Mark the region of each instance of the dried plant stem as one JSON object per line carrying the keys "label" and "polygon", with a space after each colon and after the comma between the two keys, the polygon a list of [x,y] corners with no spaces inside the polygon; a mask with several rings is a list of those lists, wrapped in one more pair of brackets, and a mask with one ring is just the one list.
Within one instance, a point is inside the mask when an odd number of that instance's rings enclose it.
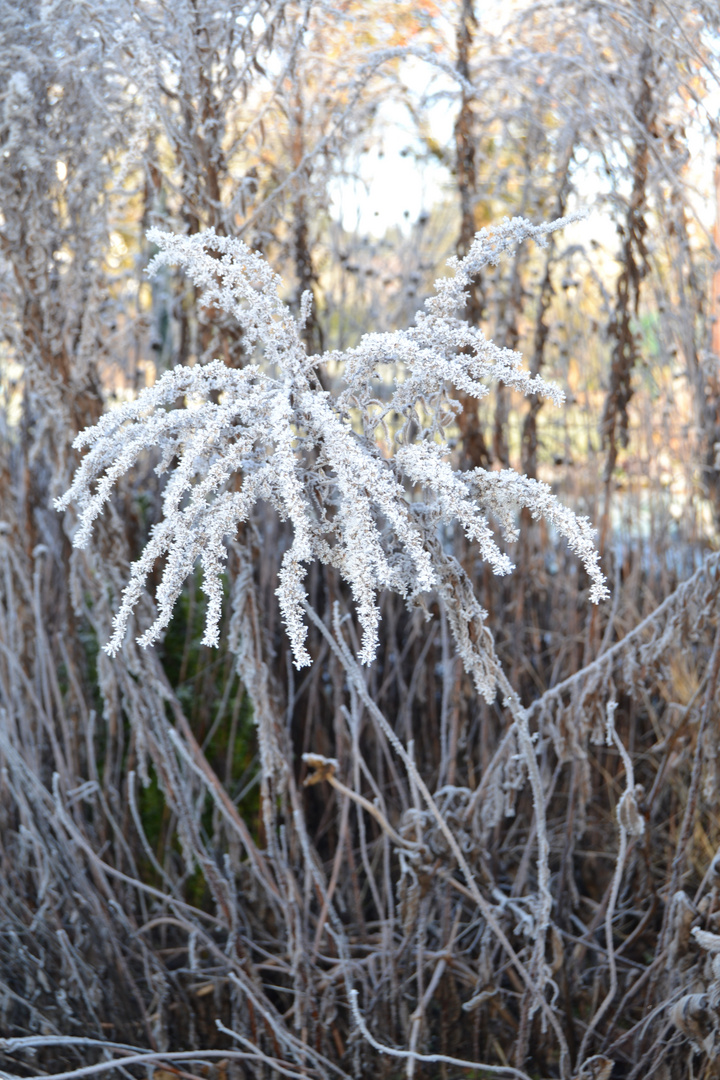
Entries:
{"label": "dried plant stem", "polygon": [[398,847],[416,851],[420,845],[416,842],[403,839],[392,827],[387,820],[386,816],[372,803],[359,793],[353,791],[340,782],[334,775],[330,774],[325,777],[328,783],[338,791],[365,809],[378,823],[386,834]]}
{"label": "dried plant stem", "polygon": [[458,909],[446,948],[446,956],[440,957],[434,969],[430,980],[418,1004],[411,1017],[411,1027],[409,1045],[409,1052],[411,1056],[408,1059],[406,1074],[409,1080],[414,1076],[416,1056],[416,1049],[424,1014],[434,996],[447,965],[447,960],[451,955],[459,924],[459,911]]}
{"label": "dried plant stem", "polygon": [[[607,994],[595,1012],[586,1029],[581,1045],[577,1061],[582,1065],[591,1036],[612,1002],[617,992],[617,972],[613,936],[613,923],[628,845],[628,831],[624,819],[621,800],[618,809],[619,844],[608,901],[605,913],[605,933],[610,979],[610,984]],[[607,741],[616,745],[625,767],[626,781],[625,798],[634,798],[635,781],[632,761],[617,733],[614,723],[615,702],[609,702],[607,710]]]}
{"label": "dried plant stem", "polygon": [[[306,1080],[308,1073],[295,1071],[282,1062],[265,1055],[258,1048],[254,1047],[251,1051],[245,1052],[229,1050],[181,1051],[158,1052],[148,1051],[126,1054],[121,1058],[75,1069],[52,1074],[54,1080],[77,1080],[115,1070],[124,1070],[130,1065],[138,1065],[154,1067],[184,1062],[195,1063],[201,1067],[212,1061],[237,1061],[265,1063],[269,1065],[280,1074],[294,1080]],[[26,1075],[27,1080],[44,1080],[46,1073]],[[2,1073],[3,1080],[24,1080],[15,1074]],[[112,1043],[101,1043],[105,1049],[115,1049]],[[88,1045],[88,1040],[78,1039],[77,1045]],[[68,1041],[64,1041],[62,1045],[73,1045]]]}
{"label": "dried plant stem", "polygon": [[690,839],[694,827],[696,807],[700,786],[704,756],[704,744],[711,720],[718,704],[717,689],[720,676],[720,584],[716,584],[716,629],[713,647],[708,667],[707,685],[701,720],[698,728],[692,770],[682,822],[677,841],[672,867],[668,896],[660,939],[660,948],[666,944],[673,898],[679,886],[681,875],[687,859]]}
{"label": "dried plant stem", "polygon": [[465,1069],[470,1069],[476,1071],[484,1071],[495,1075],[513,1077],[519,1080],[531,1080],[527,1074],[511,1066],[495,1066],[477,1062],[454,1058],[443,1054],[425,1054],[397,1049],[384,1045],[374,1038],[368,1029],[360,1010],[357,991],[353,989],[350,993],[350,1006],[354,1021],[368,1043],[381,1053],[393,1057],[406,1060],[411,1059],[418,1062],[452,1065]]}
{"label": "dried plant stem", "polygon": [[[506,952],[527,988],[535,997],[556,1034],[561,1050],[561,1070],[567,1069],[567,1047],[564,1035],[555,1014],[541,994],[537,996],[537,983],[520,959],[498,922],[490,905],[480,892],[471,870],[456,840],[439,810],[430,792],[408,753],[380,710],[369,695],[366,684],[354,659],[350,653],[341,633],[339,610],[335,611],[335,636],[331,635],[324,623],[308,604],[305,610],[326,639],[345,669],[365,707],[377,722],[412,777],[429,811],[435,819],[459,866],[474,900],[491,929]],[[534,753],[534,748],[528,732],[527,739]],[[538,772],[537,783],[541,784]],[[547,902],[544,898],[543,910]],[[521,709],[518,702],[516,708]]]}
{"label": "dried plant stem", "polygon": [[693,593],[705,578],[713,589],[717,589],[720,576],[720,553],[713,553],[707,557],[702,566],[689,578],[685,581],[652,612],[642,620],[617,643],[605,651],[596,659],[546,691],[527,707],[528,717],[541,713],[553,702],[559,700],[570,690],[604,671],[609,671],[614,663],[630,650],[640,644],[647,631],[654,628],[666,616],[670,619],[675,613],[683,611],[686,605],[688,596]]}

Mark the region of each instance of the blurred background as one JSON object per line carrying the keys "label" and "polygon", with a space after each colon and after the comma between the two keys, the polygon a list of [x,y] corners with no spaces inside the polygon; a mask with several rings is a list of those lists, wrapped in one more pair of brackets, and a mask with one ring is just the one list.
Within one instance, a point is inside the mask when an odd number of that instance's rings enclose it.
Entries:
{"label": "blurred background", "polygon": [[[87,1035],[162,1051],[237,1046],[213,1024],[219,1015],[254,1046],[252,1061],[207,1059],[205,1076],[332,1074],[401,1076],[407,1065],[374,1052],[351,1023],[345,985],[320,946],[323,929],[312,874],[325,867],[353,944],[368,1023],[384,1042],[523,1068],[532,1076],[576,1076],[591,1052],[615,1062],[613,1077],[715,1075],[715,1018],[684,1029],[667,1018],[681,994],[705,992],[704,957],[689,939],[691,925],[714,926],[714,858],[719,846],[712,667],[720,512],[720,12],[715,0],[334,0],[0,0],[0,1018],[8,1037]],[[477,279],[464,316],[567,393],[563,409],[497,385],[484,400],[462,399],[451,450],[458,468],[514,469],[541,480],[594,524],[613,601],[589,611],[585,574],[542,523],[521,517],[512,578],[495,580],[462,536],[449,541],[487,613],[509,678],[527,705],[538,699],[552,848],[558,1021],[569,1047],[568,1065],[470,903],[458,916],[436,869],[451,856],[439,844],[432,887],[417,869],[414,909],[382,829],[337,797],[302,788],[304,750],[348,758],[344,709],[355,709],[341,665],[313,628],[314,669],[301,681],[290,669],[273,589],[287,534],[272,514],[236,541],[254,553],[254,582],[238,584],[228,561],[228,614],[219,651],[201,645],[204,606],[199,577],[191,578],[165,642],[144,654],[131,643],[116,662],[101,653],[127,573],[160,513],[160,484],[150,459],[123,486],[90,554],[71,550],[75,518],[52,510],[78,465],[74,435],[177,364],[246,363],[238,330],[171,269],[149,281],[147,228],[237,235],[268,258],[294,311],[306,289],[314,298],[304,337],[331,392],[343,379],[334,351],[354,346],[365,332],[409,326],[451,257],[465,255],[477,231],[516,214],[538,222],[584,211],[542,249],[526,244]],[[522,955],[521,907],[533,887],[534,806],[497,751],[507,727],[500,706],[480,701],[452,655],[441,609],[429,625],[390,597],[383,599],[382,657],[367,679],[372,696],[409,740],[432,791],[453,787],[474,809],[499,768],[505,808],[473,820],[466,847],[484,887],[518,899],[496,910]],[[603,707],[615,696],[618,726],[645,791],[646,840],[633,846],[614,925],[627,962],[615,970],[602,926],[612,892],[623,762],[603,741]],[[357,772],[355,791],[381,800],[396,828],[417,795],[377,731],[365,733],[373,780]],[[100,1049],[40,1049],[33,1060],[0,1042],[0,1063],[18,1075],[102,1060]],[[264,775],[257,732],[259,709],[270,709],[292,779]],[[331,572],[313,568],[309,599],[326,623],[334,601],[353,607]],[[436,982],[437,1003],[416,1013],[444,947],[459,958]],[[276,894],[291,876],[302,916],[278,915]],[[407,1075],[449,1076],[451,1066],[412,1064]],[[588,669],[565,693],[541,697]],[[459,1000],[487,992],[469,1012]],[[666,600],[667,623],[651,621]],[[613,1009],[597,1010],[612,989]]]}

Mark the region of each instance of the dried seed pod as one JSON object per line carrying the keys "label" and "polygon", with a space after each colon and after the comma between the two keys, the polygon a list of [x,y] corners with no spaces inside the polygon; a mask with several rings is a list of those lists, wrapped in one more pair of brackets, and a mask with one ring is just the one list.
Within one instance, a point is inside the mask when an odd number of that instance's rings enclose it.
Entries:
{"label": "dried seed pod", "polygon": [[603,1054],[595,1055],[585,1061],[579,1071],[574,1078],[574,1080],[609,1080],[614,1066],[614,1062]]}
{"label": "dried seed pod", "polygon": [[318,754],[312,753],[304,753],[302,756],[303,761],[314,771],[307,776],[304,781],[304,786],[310,786],[327,780],[334,775],[339,766],[337,759],[333,758],[328,758]]}
{"label": "dried seed pod", "polygon": [[712,954],[720,953],[720,935],[698,928],[693,928],[692,934],[700,946],[708,952]]}
{"label": "dried seed pod", "polygon": [[638,808],[638,800],[645,793],[641,785],[636,785],[633,791],[625,791],[619,801],[617,809],[618,820],[629,836],[638,837],[643,836],[645,829],[645,821]]}
{"label": "dried seed pod", "polygon": [[669,1013],[670,1020],[690,1041],[698,1051],[705,1052],[711,1057],[717,1057],[718,1029],[718,1018],[711,1010],[708,994],[690,994],[683,997],[672,1006]]}
{"label": "dried seed pod", "polygon": [[694,951],[690,952],[690,938],[692,922],[698,913],[683,890],[678,890],[672,899],[670,918],[670,941],[668,950],[667,967],[668,971],[675,971],[686,968],[694,962]]}

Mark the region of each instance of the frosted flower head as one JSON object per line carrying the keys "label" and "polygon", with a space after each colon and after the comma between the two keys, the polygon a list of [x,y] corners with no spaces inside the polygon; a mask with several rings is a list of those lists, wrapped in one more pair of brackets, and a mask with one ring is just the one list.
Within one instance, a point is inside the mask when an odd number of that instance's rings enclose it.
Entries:
{"label": "frosted flower head", "polygon": [[[204,644],[218,643],[226,544],[262,499],[292,524],[292,542],[283,555],[276,592],[297,667],[310,663],[304,622],[305,576],[314,559],[334,567],[350,587],[362,633],[361,659],[368,664],[376,654],[379,621],[378,592],[388,588],[411,600],[441,584],[435,559],[437,522],[460,525],[496,574],[510,573],[513,564],[497,544],[487,514],[512,538],[516,511],[523,506],[552,522],[584,564],[591,579],[591,599],[596,602],[607,594],[588,523],[561,505],[544,485],[510,471],[457,473],[447,459],[444,426],[455,405],[452,389],[481,398],[494,378],[526,393],[543,393],[560,403],[561,391],[523,370],[518,354],[499,348],[457,317],[473,274],[527,237],[540,240],[565,221],[538,227],[518,218],[478,234],[465,260],[450,260],[454,274],[437,282],[437,290],[409,330],[366,335],[355,349],[333,356],[344,374],[344,389],[334,395],[319,389],[312,370],[322,357],[307,357],[300,326],[278,294],[280,280],[261,256],[238,239],[207,233],[180,237],[152,229],[147,237],[160,248],[148,272],[168,263],[182,266],[205,300],[233,316],[242,328],[247,349],[258,361],[238,371],[217,360],[203,366],[174,368],[131,402],[111,410],[75,439],[75,447],[88,450],[67,493],[55,504],[62,510],[74,502],[80,514],[74,544],[84,547],[117,482],[147,450],[161,454],[157,472],[169,474],[163,495],[163,515],[131,571],[106,649],[111,655],[121,647],[131,617],[157,559],[164,559],[154,622],[137,639],[144,646],[156,641],[166,629],[184,582],[199,561],[208,602]],[[412,442],[402,428],[387,457],[373,436],[389,411],[419,418]],[[401,364],[405,377],[396,384],[385,409],[379,411],[371,389],[380,364]],[[366,435],[357,435],[349,421],[349,408],[360,408]],[[423,501],[411,501],[409,488]]]}

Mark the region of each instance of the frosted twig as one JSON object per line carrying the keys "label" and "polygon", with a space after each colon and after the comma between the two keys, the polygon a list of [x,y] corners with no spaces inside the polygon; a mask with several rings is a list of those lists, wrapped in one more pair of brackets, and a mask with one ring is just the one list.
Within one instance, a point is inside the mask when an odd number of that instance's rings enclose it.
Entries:
{"label": "frosted twig", "polygon": [[[320,769],[321,775],[311,775],[306,779],[305,784],[314,784],[320,781],[326,781],[338,791],[362,807],[376,820],[383,830],[399,848],[417,849],[421,846],[415,842],[404,839],[394,830],[383,813],[376,806],[363,796],[344,785],[335,775],[334,769],[337,765],[336,761],[333,768],[324,767]],[[322,766],[326,766],[329,760],[313,753],[306,753],[301,756],[310,766],[318,769]]]}
{"label": "frosted twig", "polygon": [[[720,679],[720,586],[715,595],[716,628],[713,647],[708,668],[708,677],[703,710],[696,738],[696,743],[691,776],[682,822],[677,841],[672,867],[669,896],[672,898],[677,890],[681,871],[687,856],[687,846],[691,836],[705,753],[704,743],[717,701],[717,690]],[[671,905],[667,903],[660,941],[665,946],[669,924],[669,914]]]}
{"label": "frosted twig", "polygon": [[[290,1070],[282,1062],[269,1058],[255,1048],[252,1052],[245,1052],[229,1050],[179,1051],[158,1052],[152,1051],[128,1054],[114,1061],[107,1061],[53,1074],[43,1073],[20,1076],[15,1074],[0,1072],[0,1080],[77,1080],[117,1069],[124,1069],[131,1065],[156,1066],[184,1062],[194,1062],[201,1066],[210,1061],[224,1060],[237,1061],[254,1061],[271,1063],[273,1069],[292,1080],[303,1080],[308,1074]],[[103,1047],[112,1049],[114,1045],[107,1043],[99,1043]],[[78,1040],[82,1044],[88,1044],[82,1040]]]}
{"label": "frosted twig", "polygon": [[409,1044],[409,1053],[406,1076],[411,1080],[414,1075],[414,1069],[417,1058],[416,1048],[424,1013],[432,1000],[447,965],[447,960],[451,955],[459,924],[460,909],[458,909],[445,950],[446,955],[439,958],[431,978],[420,1001],[411,1016],[411,1028]]}
{"label": "frosted twig", "polygon": [[617,805],[617,817],[619,832],[619,844],[605,917],[605,931],[610,979],[610,986],[606,995],[587,1026],[577,1060],[582,1063],[591,1035],[609,1007],[617,991],[617,971],[613,940],[613,920],[623,872],[628,843],[628,836],[641,836],[644,831],[644,819],[640,816],[636,801],[634,774],[632,761],[615,728],[614,717],[617,706],[615,700],[607,704],[606,735],[607,744],[616,746],[622,759],[626,775],[626,787]]}
{"label": "frosted twig", "polygon": [[632,647],[640,644],[644,634],[665,616],[685,607],[688,596],[691,595],[703,578],[708,578],[717,587],[720,570],[720,553],[709,554],[703,564],[692,576],[682,583],[655,609],[614,645],[602,653],[599,657],[553,687],[549,689],[527,706],[528,718],[545,709],[549,703],[561,697],[573,687],[583,683],[596,674],[611,668],[613,663]]}
{"label": "frosted twig", "polygon": [[[340,632],[337,608],[335,614],[335,636],[333,636],[314,610],[308,606],[307,613],[326,639],[331,648],[341,661],[358,695],[367,709],[375,719],[400,758],[409,774],[411,773],[424,801],[448,844],[461,870],[474,901],[498,940],[502,945],[529,991],[536,996],[536,988],[533,978],[518,956],[499,923],[491,906],[481,893],[465,857],[412,760],[383,714],[369,695],[366,684]],[[545,999],[540,997],[540,1006],[555,1032],[561,1047],[563,1066],[567,1058],[567,1047],[564,1034],[553,1011]]]}
{"label": "frosted twig", "polygon": [[516,1077],[520,1080],[530,1080],[529,1075],[511,1066],[496,1066],[452,1057],[442,1054],[422,1054],[393,1048],[381,1043],[373,1037],[368,1028],[360,1011],[357,991],[353,988],[350,992],[350,1006],[354,1021],[363,1036],[378,1052],[397,1058],[406,1060],[411,1058],[418,1062],[454,1065],[460,1068],[487,1072],[500,1076]]}

